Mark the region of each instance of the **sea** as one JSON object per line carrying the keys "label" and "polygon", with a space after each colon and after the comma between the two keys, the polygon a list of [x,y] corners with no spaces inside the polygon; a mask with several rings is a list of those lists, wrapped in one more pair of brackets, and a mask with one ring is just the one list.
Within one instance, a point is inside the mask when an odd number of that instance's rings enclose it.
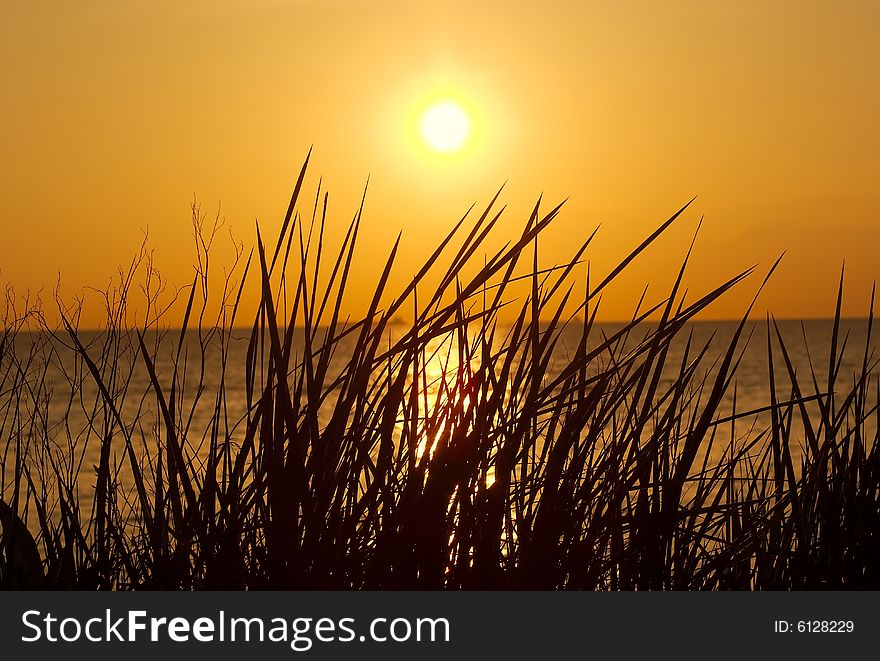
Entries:
{"label": "sea", "polygon": [[[245,373],[249,331],[233,329],[228,335],[187,333],[181,341],[179,331],[151,332],[144,335],[144,347],[151,358],[149,369],[135,333],[124,333],[113,343],[105,332],[81,332],[76,341],[66,334],[22,332],[0,352],[0,469],[0,490],[4,499],[10,499],[16,458],[28,454],[34,480],[59,466],[70,475],[77,474],[82,499],[88,501],[100,455],[100,440],[109,427],[120,438],[113,451],[115,462],[124,463],[123,427],[143,456],[153,455],[163,431],[158,413],[160,405],[150,384],[154,377],[170,399],[172,375],[176,374],[174,409],[180,436],[185,438],[186,452],[195,462],[205,455],[217,413],[217,394],[222,390],[222,433],[234,438],[242,436],[249,405]],[[753,420],[742,423],[743,434],[758,433],[767,422],[766,408],[770,402],[770,339],[778,400],[826,392],[830,365],[838,372],[835,389],[845,396],[866,365],[871,366],[876,358],[880,332],[865,319],[841,319],[836,338],[832,319],[746,321],[735,353],[736,369],[720,412],[756,412]],[[670,345],[661,387],[673,382],[689,348],[690,359],[708,346],[697,372],[712,376],[740,326],[738,321],[697,321],[682,327]],[[458,367],[454,338],[437,338],[427,348],[427,372],[434,378]],[[560,373],[581,341],[582,325],[576,324],[562,332],[544,376],[549,381]],[[589,333],[588,346],[595,347],[620,333],[624,323],[596,323]],[[330,374],[344,371],[354,334],[339,343],[330,367]],[[655,326],[642,323],[616,351],[619,359]],[[100,405],[106,393],[115,403],[113,411]],[[435,380],[428,385],[430,399],[439,396]],[[294,353],[302,351],[302,332],[296,334]],[[792,390],[791,373],[795,373],[801,393]],[[404,330],[391,327],[389,341]],[[871,378],[876,389],[879,373],[875,370]],[[101,374],[102,385],[98,385],[93,372]],[[788,362],[779,346],[781,336]],[[816,401],[807,404],[815,414]],[[90,361],[75,358],[84,353]]]}

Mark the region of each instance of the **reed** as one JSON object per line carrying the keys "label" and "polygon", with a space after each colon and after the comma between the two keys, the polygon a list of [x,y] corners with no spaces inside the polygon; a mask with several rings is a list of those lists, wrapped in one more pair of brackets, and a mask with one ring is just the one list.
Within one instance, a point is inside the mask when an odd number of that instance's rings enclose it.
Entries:
{"label": "reed", "polygon": [[[585,291],[575,292],[575,270],[585,261],[593,235],[586,236],[569,261],[550,269],[538,269],[538,240],[561,211],[536,205],[519,235],[483,258],[500,213],[496,196],[476,219],[461,218],[402,291],[388,291],[400,239],[392,246],[363,318],[342,318],[361,226],[359,209],[335,253],[325,245],[326,199],[319,190],[311,216],[297,213],[308,158],[297,181],[280,233],[268,246],[259,230],[251,253],[238,252],[234,271],[214,293],[208,258],[216,229],[195,213],[199,258],[182,319],[171,319],[160,299],[163,285],[144,250],[106,296],[108,325],[99,335],[80,332],[76,309],[63,308],[60,329],[39,324],[39,307],[8,300],[0,344],[0,434],[3,456],[0,477],[0,586],[31,589],[760,589],[877,588],[880,583],[880,468],[877,438],[878,378],[869,343],[857,374],[844,373],[839,299],[828,356],[798,373],[778,325],[768,317],[765,339],[749,337],[748,310],[730,342],[696,344],[689,322],[753,271],[740,273],[688,302],[682,285],[690,249],[666,298],[655,306],[639,305],[629,322],[607,335],[595,323],[602,294],[686,209],[676,212],[597,283],[589,275]],[[767,406],[745,412],[736,407],[736,373],[748,341],[767,341]],[[132,329],[126,314],[137,273],[146,273],[147,317]],[[231,365],[234,329],[249,321],[245,367]],[[262,294],[254,319],[242,320],[241,292],[256,285]],[[58,424],[49,412],[62,399],[68,408]],[[173,368],[162,370],[159,356],[171,346]],[[211,296],[220,297],[219,313],[209,314]],[[562,347],[575,329],[577,345]],[[675,341],[685,348],[670,360]]]}

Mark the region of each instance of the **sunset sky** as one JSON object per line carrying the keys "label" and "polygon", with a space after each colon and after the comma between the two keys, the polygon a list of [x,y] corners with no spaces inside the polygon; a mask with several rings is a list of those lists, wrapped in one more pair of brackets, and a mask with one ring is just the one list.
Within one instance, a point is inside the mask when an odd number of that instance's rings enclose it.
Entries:
{"label": "sunset sky", "polygon": [[[135,252],[147,227],[163,275],[182,285],[191,279],[193,255],[189,206],[195,197],[210,214],[219,210],[239,238],[251,243],[255,218],[268,236],[277,231],[300,165],[314,145],[303,209],[310,209],[319,175],[330,194],[329,243],[338,243],[370,176],[352,310],[367,293],[398,231],[404,235],[394,283],[407,283],[437,241],[473,202],[483,206],[504,182],[505,221],[499,228],[498,244],[520,229],[539,194],[548,206],[570,198],[540,250],[545,265],[561,261],[598,225],[602,226],[590,255],[595,272],[602,273],[691,197],[699,196],[686,216],[634,269],[604,304],[605,319],[625,318],[646,281],[658,297],[670,280],[701,215],[705,217],[687,284],[695,294],[756,263],[766,269],[783,250],[788,252],[759,306],[785,318],[831,315],[839,270],[846,259],[848,283],[845,314],[865,314],[872,281],[880,275],[880,39],[880,3],[871,0],[740,2],[693,0],[606,2],[401,2],[334,0],[55,1],[6,0],[0,9],[2,159],[0,163],[0,279],[19,291],[50,291],[60,272],[65,295],[100,286]],[[438,101],[451,101],[465,113],[469,130],[459,146],[445,153],[432,149],[422,130],[423,113]],[[711,309],[710,318],[736,318],[758,283],[757,277]]]}

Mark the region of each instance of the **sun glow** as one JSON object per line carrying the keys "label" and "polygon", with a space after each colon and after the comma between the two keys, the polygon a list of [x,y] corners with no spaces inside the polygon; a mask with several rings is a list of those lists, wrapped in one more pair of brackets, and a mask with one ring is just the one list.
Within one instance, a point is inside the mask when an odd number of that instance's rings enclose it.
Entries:
{"label": "sun glow", "polygon": [[452,101],[444,100],[431,105],[422,116],[420,124],[421,135],[428,146],[433,150],[440,152],[452,152],[460,150],[465,144],[471,132],[471,121],[468,115],[460,105]]}

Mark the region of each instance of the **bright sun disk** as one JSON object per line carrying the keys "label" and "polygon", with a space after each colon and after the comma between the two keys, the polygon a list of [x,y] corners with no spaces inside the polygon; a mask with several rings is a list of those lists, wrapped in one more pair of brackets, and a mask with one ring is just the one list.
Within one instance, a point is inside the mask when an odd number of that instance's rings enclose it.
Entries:
{"label": "bright sun disk", "polygon": [[425,141],[433,150],[441,152],[449,152],[458,150],[463,146],[470,132],[470,121],[466,112],[457,104],[451,101],[442,101],[431,106],[423,115],[420,126],[422,135]]}

